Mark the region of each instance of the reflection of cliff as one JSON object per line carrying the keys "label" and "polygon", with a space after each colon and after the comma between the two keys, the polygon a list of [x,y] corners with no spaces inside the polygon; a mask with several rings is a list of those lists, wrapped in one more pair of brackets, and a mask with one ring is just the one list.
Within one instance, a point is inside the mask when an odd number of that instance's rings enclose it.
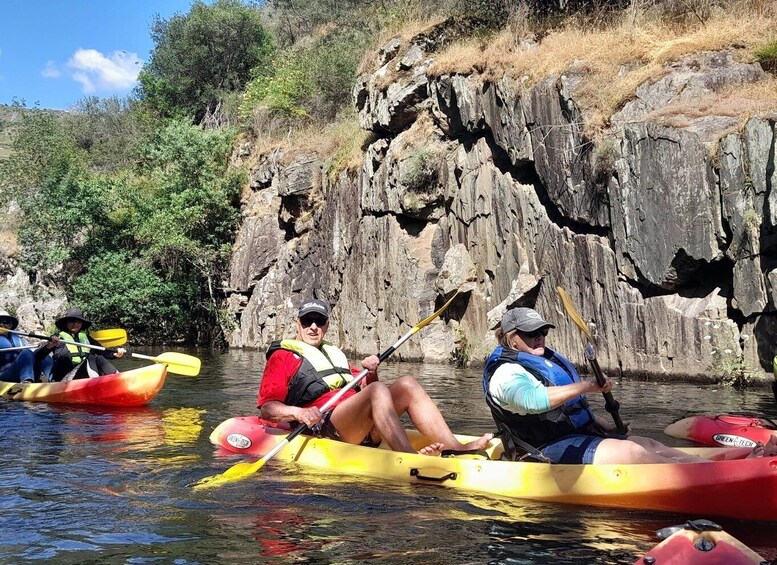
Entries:
{"label": "reflection of cliff", "polygon": [[[329,180],[315,154],[291,155],[279,150],[258,156],[233,257],[228,305],[239,323],[229,342],[236,347],[265,347],[277,336],[289,335],[294,309],[288,298],[314,293],[333,302],[339,335],[331,336],[348,350],[371,354],[389,343],[437,305],[454,281],[474,277],[478,286],[448,319],[438,321],[419,339],[410,341],[399,354],[402,358],[480,362],[493,344],[490,331],[507,306],[536,304],[559,327],[551,344],[583,362],[577,330],[565,318],[554,288],[565,287],[586,319],[597,321],[600,361],[606,371],[699,377],[744,366],[761,371],[773,357],[774,298],[777,293],[775,124],[773,119],[704,113],[691,102],[735,84],[761,81],[766,76],[757,64],[738,63],[729,52],[702,53],[667,64],[665,78],[638,87],[636,98],[614,115],[602,141],[588,140],[575,94],[585,85],[585,73],[549,77],[530,87],[507,77],[494,79],[476,74],[428,76],[433,54],[433,31],[421,42],[402,45],[396,40],[381,51],[373,73],[361,76],[353,94],[362,126],[378,134],[365,151],[360,171]],[[681,101],[680,108],[667,119],[666,108]]]}

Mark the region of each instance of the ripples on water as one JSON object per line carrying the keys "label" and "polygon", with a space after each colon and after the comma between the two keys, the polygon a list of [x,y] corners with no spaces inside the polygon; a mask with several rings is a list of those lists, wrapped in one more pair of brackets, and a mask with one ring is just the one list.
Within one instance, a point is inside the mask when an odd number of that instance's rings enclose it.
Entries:
{"label": "ripples on water", "polygon": [[[688,516],[542,504],[501,499],[424,485],[402,485],[335,475],[274,461],[249,480],[196,494],[189,486],[201,477],[219,472],[240,459],[216,457],[207,437],[215,426],[228,417],[255,413],[256,393],[264,357],[259,352],[234,352],[217,356],[201,354],[204,369],[198,378],[170,375],[164,388],[148,407],[123,410],[0,402],[0,438],[4,460],[0,468],[0,563],[55,559],[59,563],[344,563],[365,562],[388,563],[631,563],[657,542],[652,533],[662,527],[684,522]],[[639,433],[678,445],[679,441],[661,435],[664,425],[690,412],[752,412],[775,416],[774,400],[769,390],[741,392],[710,386],[624,382],[615,389],[622,415]],[[482,396],[478,371],[388,362],[380,373],[387,382],[404,373],[417,374],[456,432],[475,434],[494,430]],[[777,526],[718,520],[726,529],[769,559],[777,558]],[[592,398],[595,409],[604,410],[600,399]]]}

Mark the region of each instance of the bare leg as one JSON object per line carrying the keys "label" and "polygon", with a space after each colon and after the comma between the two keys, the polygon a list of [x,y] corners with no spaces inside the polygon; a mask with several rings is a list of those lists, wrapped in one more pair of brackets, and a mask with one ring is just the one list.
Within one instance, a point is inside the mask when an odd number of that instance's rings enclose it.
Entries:
{"label": "bare leg", "polygon": [[599,445],[594,456],[594,464],[638,464],[661,463],[688,463],[705,461],[703,459],[683,453],[648,438],[633,436],[626,440],[608,438],[602,441]]}
{"label": "bare leg", "polygon": [[375,382],[367,386],[363,390],[337,405],[333,411],[330,420],[344,442],[358,444],[369,434],[377,433],[394,451],[415,452],[404,428],[394,407],[391,393],[385,383]]}
{"label": "bare leg", "polygon": [[695,463],[713,460],[721,460],[742,459],[748,457],[758,457],[771,454],[777,454],[777,441],[773,437],[766,446],[757,447],[753,449],[747,448],[728,448],[722,454],[710,459],[694,456],[663,444],[650,438],[639,436],[631,436],[628,440],[610,439],[605,439],[599,445],[594,456],[594,464],[631,464],[654,463]]}
{"label": "bare leg", "polygon": [[444,449],[449,449],[458,451],[474,449],[483,449],[492,438],[492,434],[486,434],[474,441],[463,444],[457,440],[437,407],[420,384],[411,376],[404,376],[393,382],[389,387],[396,414],[407,413],[416,428],[425,436],[437,443],[442,444],[442,448],[430,450],[421,450],[421,453],[432,455],[437,454]]}

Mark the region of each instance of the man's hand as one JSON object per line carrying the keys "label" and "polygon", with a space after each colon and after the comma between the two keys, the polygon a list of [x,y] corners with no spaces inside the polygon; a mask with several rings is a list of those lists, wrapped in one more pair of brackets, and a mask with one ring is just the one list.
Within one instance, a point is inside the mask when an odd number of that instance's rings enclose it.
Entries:
{"label": "man's hand", "polygon": [[378,356],[374,355],[370,355],[362,360],[361,365],[365,369],[370,373],[377,373],[377,368],[380,362]]}
{"label": "man's hand", "polygon": [[122,357],[125,354],[126,350],[126,349],[119,347],[121,348],[117,348],[115,353],[115,357],[118,358]]}
{"label": "man's hand", "polygon": [[311,407],[307,408],[298,408],[295,415],[296,420],[310,427],[312,427],[321,421],[322,417],[322,414],[318,407]]}
{"label": "man's hand", "polygon": [[55,335],[57,334],[51,336],[46,346],[47,349],[52,350],[59,346],[60,344],[60,339],[59,335]]}

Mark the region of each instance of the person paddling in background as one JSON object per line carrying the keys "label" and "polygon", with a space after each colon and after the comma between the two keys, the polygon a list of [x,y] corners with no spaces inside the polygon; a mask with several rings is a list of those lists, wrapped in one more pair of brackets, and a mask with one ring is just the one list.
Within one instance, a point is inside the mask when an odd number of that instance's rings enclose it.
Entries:
{"label": "person paddling in background", "polygon": [[[556,326],[546,321],[535,309],[520,307],[506,311],[495,333],[499,346],[490,354],[484,369],[483,386],[486,399],[498,428],[502,433],[507,455],[512,459],[517,459],[531,448],[536,448],[553,463],[576,464],[617,464],[699,462],[708,460],[687,454],[646,437],[615,434],[614,424],[592,413],[585,394],[609,392],[614,384],[608,377],[600,387],[594,379],[582,380],[570,362],[560,354],[545,346],[546,336]],[[753,448],[729,449],[718,459],[732,459],[777,454],[777,440],[773,437],[768,444]]]}
{"label": "person paddling in background", "polygon": [[[122,348],[113,350],[100,351],[71,344],[59,343],[53,354],[52,380],[57,381],[96,377],[101,375],[117,373],[117,369],[107,359],[121,358],[126,351]],[[85,319],[81,310],[73,307],[54,323],[59,330],[57,336],[64,340],[99,346],[99,342],[90,337],[86,331],[92,323]]]}
{"label": "person paddling in background", "polygon": [[7,332],[3,332],[2,329],[15,330],[18,326],[18,319],[4,310],[0,310],[0,381],[11,382],[34,382],[42,372],[48,378],[51,372],[52,365],[51,352],[56,346],[59,340],[43,342],[35,350],[31,347],[27,349],[3,352],[3,350],[28,346],[29,342],[20,336]]}
{"label": "person paddling in background", "polygon": [[267,361],[260,386],[257,404],[263,418],[272,422],[289,422],[293,425],[306,424],[319,436],[354,444],[377,445],[384,439],[394,451],[415,452],[399,417],[406,412],[418,430],[433,442],[418,452],[427,455],[437,455],[444,450],[464,451],[484,448],[493,436],[489,434],[464,445],[456,439],[433,401],[413,376],[404,376],[387,385],[379,381],[377,371],[379,359],[375,354],[364,358],[360,364],[368,371],[360,390],[348,390],[331,411],[324,414],[318,409],[359,373],[341,350],[324,339],[329,327],[329,306],[321,300],[311,299],[303,302],[298,312],[296,338],[273,342],[266,353]]}

